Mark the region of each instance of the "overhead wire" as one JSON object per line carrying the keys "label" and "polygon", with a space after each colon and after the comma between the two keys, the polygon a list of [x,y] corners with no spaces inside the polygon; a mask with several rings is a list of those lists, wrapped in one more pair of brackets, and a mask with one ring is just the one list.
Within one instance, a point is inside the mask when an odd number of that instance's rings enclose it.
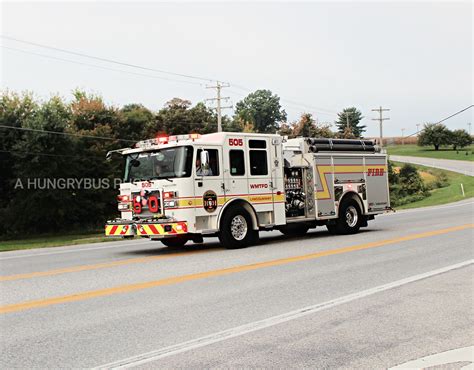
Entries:
{"label": "overhead wire", "polygon": [[95,68],[105,70],[129,74],[139,76],[158,79],[162,80],[182,83],[203,86],[203,84],[196,82],[183,80],[179,80],[165,77],[147,74],[129,71],[107,67],[94,64],[86,63],[57,57],[45,54],[33,52],[25,50],[10,47],[2,45],[0,45],[1,48],[14,51],[37,56],[54,60],[76,64]]}
{"label": "overhead wire", "polygon": [[94,139],[109,140],[118,141],[131,142],[135,143],[137,141],[133,140],[125,139],[109,137],[102,136],[86,135],[74,133],[61,132],[48,130],[33,129],[31,128],[19,127],[3,125],[0,125],[0,128],[5,129],[13,129],[15,130],[26,131],[44,133],[60,135],[67,136],[72,136],[77,137]]}
{"label": "overhead wire", "polygon": [[34,155],[52,157],[59,157],[78,158],[82,159],[97,158],[101,158],[103,157],[97,156],[87,156],[89,157],[79,156],[69,155],[55,154],[43,153],[26,151],[8,150],[0,150],[0,153],[16,153],[30,155]]}
{"label": "overhead wire", "polygon": [[[474,105],[470,105],[456,112],[441,120],[436,122],[435,124],[439,124],[461,113],[473,107],[474,107]],[[404,137],[407,138],[416,135],[421,132],[425,130],[425,128],[422,129],[416,132]]]}
{"label": "overhead wire", "polygon": [[192,79],[194,79],[211,82],[216,80],[211,78],[197,76],[193,75],[174,72],[160,69],[152,68],[130,63],[118,61],[113,59],[94,56],[89,54],[84,53],[51,46],[43,44],[20,39],[5,35],[0,34],[0,38],[17,42],[47,49],[55,51],[69,54],[91,59],[93,59],[105,62],[134,68],[166,74],[182,77]]}
{"label": "overhead wire", "polygon": [[[5,35],[0,35],[0,38],[29,45],[78,56],[98,60],[104,62],[116,64],[128,67],[134,68],[182,77],[184,78],[195,79],[208,82],[217,81],[216,79],[188,74],[173,72],[161,69],[152,68],[130,63],[118,61],[110,58],[99,57],[92,55],[47,45],[41,43],[33,42]],[[133,72],[121,70],[70,60],[47,55],[4,46],[0,46],[3,48],[62,61],[77,64],[108,70],[125,73],[133,74],[145,77],[157,78],[176,82],[187,83],[192,83],[189,81],[167,79],[163,77],[141,74]],[[280,97],[280,101],[287,102],[288,107],[292,105],[298,109],[308,109],[316,113],[328,115],[337,115],[337,113],[327,109],[315,107],[307,104],[301,103]],[[239,84],[232,83],[232,86],[248,93],[253,90]]]}

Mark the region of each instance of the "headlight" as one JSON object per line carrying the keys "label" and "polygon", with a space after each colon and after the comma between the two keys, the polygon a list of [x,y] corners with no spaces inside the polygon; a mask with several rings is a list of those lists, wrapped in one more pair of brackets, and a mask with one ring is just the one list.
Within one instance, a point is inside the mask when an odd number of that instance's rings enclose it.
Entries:
{"label": "headlight", "polygon": [[130,210],[129,204],[127,203],[119,203],[118,206],[118,210],[121,211],[126,211]]}
{"label": "headlight", "polygon": [[177,202],[173,200],[169,201],[165,201],[164,204],[165,208],[173,208],[177,206]]}

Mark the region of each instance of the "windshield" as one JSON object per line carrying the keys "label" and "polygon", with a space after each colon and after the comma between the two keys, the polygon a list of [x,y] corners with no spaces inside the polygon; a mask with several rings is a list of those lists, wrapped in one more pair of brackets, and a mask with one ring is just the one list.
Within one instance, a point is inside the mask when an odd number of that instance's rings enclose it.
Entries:
{"label": "windshield", "polygon": [[183,177],[187,177],[191,176],[192,166],[193,149],[190,145],[185,147],[176,147],[158,150],[150,152],[136,153],[128,155],[126,159],[125,182],[142,181],[156,179],[166,179]]}

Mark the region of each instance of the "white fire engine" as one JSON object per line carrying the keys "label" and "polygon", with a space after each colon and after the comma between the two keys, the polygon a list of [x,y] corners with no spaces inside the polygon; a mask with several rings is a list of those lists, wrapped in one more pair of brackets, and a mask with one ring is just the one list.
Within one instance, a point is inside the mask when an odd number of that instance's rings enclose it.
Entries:
{"label": "white fire engine", "polygon": [[222,132],[200,136],[196,134],[162,137],[137,143],[136,147],[117,151],[126,158],[125,182],[121,184],[117,204],[122,217],[106,223],[106,236],[130,237],[136,235],[160,241],[167,246],[182,246],[188,241],[201,242],[205,236],[218,236],[224,247],[231,248],[245,247],[258,241],[260,231],[278,229],[284,234],[300,235],[319,225],[326,225],[330,233],[345,234],[355,233],[376,215],[390,210],[387,165],[387,158],[372,141],[304,138],[287,139],[278,135]]}

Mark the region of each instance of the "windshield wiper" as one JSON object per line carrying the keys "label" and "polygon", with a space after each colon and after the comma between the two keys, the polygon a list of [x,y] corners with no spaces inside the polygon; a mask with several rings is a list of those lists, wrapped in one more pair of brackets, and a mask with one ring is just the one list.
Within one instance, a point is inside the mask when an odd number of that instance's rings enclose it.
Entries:
{"label": "windshield wiper", "polygon": [[173,180],[171,180],[171,179],[167,177],[163,177],[155,176],[156,177],[151,177],[150,180],[157,180],[164,179],[170,182],[173,182]]}

